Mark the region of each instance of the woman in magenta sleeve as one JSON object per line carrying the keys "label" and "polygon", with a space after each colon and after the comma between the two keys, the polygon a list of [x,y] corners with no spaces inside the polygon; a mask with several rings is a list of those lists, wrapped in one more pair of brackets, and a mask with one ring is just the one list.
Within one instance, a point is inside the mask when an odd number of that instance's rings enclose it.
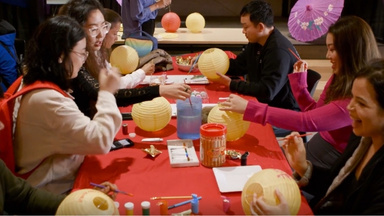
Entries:
{"label": "woman in magenta sleeve", "polygon": [[271,107],[266,104],[255,101],[248,101],[232,93],[227,101],[222,103],[223,107],[222,110],[232,111],[244,113],[244,120],[265,124],[269,123],[278,127],[298,131],[314,131],[319,132],[305,145],[307,152],[307,159],[312,162],[314,166],[326,169],[330,168],[334,162],[339,157],[346,147],[348,139],[352,131],[351,120],[348,113],[347,106],[351,99],[351,92],[352,82],[357,71],[363,67],[370,59],[380,58],[380,53],[373,33],[369,25],[363,19],[353,16],[339,18],[337,22],[330,27],[326,39],[327,50],[326,57],[331,61],[333,74],[327,82],[324,89],[317,102],[313,99],[307,89],[307,74],[306,70],[308,66],[305,61],[298,61],[294,66],[294,73],[288,75],[291,87],[294,95],[300,107],[301,112]]}

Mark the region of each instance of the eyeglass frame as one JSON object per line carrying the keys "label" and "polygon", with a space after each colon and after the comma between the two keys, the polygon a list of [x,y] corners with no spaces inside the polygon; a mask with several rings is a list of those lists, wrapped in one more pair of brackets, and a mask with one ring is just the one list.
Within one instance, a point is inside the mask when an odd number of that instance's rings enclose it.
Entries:
{"label": "eyeglass frame", "polygon": [[90,52],[86,51],[83,53],[73,50],[70,51],[74,53],[77,55],[78,55],[78,56],[83,58],[83,61],[86,61],[87,57],[88,59],[89,53]]}
{"label": "eyeglass frame", "polygon": [[[89,33],[89,36],[93,37],[93,38],[100,34],[101,33],[105,35],[108,33],[111,28],[111,23],[106,21],[105,21],[103,25],[99,27],[98,26],[94,26],[90,28],[87,28]],[[103,28],[108,27],[105,29]],[[92,32],[94,31],[95,33]]]}

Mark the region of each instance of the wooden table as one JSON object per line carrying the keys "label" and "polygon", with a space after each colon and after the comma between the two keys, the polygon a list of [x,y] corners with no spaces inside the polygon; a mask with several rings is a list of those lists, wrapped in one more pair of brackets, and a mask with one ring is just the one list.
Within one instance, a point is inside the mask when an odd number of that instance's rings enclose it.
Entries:
{"label": "wooden table", "polygon": [[[241,192],[220,193],[212,168],[201,166],[193,167],[171,167],[167,149],[167,140],[178,139],[176,132],[176,118],[172,118],[169,123],[164,129],[154,132],[147,132],[137,127],[133,121],[124,121],[128,126],[128,133],[136,132],[136,137],[130,139],[136,143],[131,147],[111,152],[105,155],[87,156],[80,169],[73,189],[91,188],[90,182],[99,183],[109,181],[116,184],[120,190],[134,194],[133,198],[119,193],[116,200],[120,203],[119,214],[125,214],[124,203],[133,202],[135,206],[134,211],[135,216],[141,214],[140,202],[145,201],[150,201],[151,205],[150,213],[156,215],[160,214],[160,209],[157,205],[158,200],[149,200],[155,196],[175,196],[196,194],[203,197],[199,203],[201,215],[221,215],[225,214],[238,215],[244,214],[241,203]],[[247,165],[260,165],[263,169],[270,168],[280,169],[292,175],[292,172],[278,143],[270,125],[263,126],[252,122],[247,132],[241,139],[227,143],[227,150],[236,150],[242,154],[248,151]],[[220,97],[227,97],[231,92],[221,90],[220,86],[210,84],[206,85],[191,85],[192,89],[203,90],[209,94],[209,103],[217,103]],[[146,154],[142,149],[148,148],[151,144],[163,152],[154,158]],[[312,214],[311,210],[303,196],[299,215]],[[190,209],[192,205],[188,204],[169,210],[169,214],[176,213]],[[223,212],[223,195],[230,199],[231,205],[229,212]],[[240,166],[240,160],[227,159],[224,166]],[[163,138],[163,142],[141,142],[142,138],[153,138],[155,137]],[[200,140],[194,140],[193,144],[199,158]],[[166,73],[174,75],[186,73],[179,71],[174,63],[175,69]],[[130,138],[120,130],[115,139]],[[168,200],[168,206],[185,200],[185,199]],[[129,111],[132,107],[121,107],[121,111]],[[199,74],[198,70],[192,74]]]}
{"label": "wooden table", "polygon": [[[242,28],[204,28],[201,33],[194,33],[190,32],[187,28],[179,28],[176,33],[168,33],[162,28],[155,28],[154,36],[158,39],[158,47],[172,54],[175,53],[185,53],[202,51],[208,48],[215,47],[235,52],[240,52],[247,43],[248,45],[248,40],[242,32]],[[122,32],[118,32],[119,38],[115,43],[115,46],[119,45],[124,44],[124,40],[121,39]],[[174,38],[166,38],[170,36],[177,36]]]}

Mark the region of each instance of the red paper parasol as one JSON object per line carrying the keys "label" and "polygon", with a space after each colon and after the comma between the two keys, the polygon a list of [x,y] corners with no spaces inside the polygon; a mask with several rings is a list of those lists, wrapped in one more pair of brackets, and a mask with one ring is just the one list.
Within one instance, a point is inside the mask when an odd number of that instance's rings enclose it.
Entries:
{"label": "red paper parasol", "polygon": [[289,31],[293,38],[299,41],[305,42],[312,41],[318,38],[327,33],[329,26],[336,22],[340,16],[343,8],[344,0],[299,0],[294,6],[291,11],[288,22],[288,27]]}

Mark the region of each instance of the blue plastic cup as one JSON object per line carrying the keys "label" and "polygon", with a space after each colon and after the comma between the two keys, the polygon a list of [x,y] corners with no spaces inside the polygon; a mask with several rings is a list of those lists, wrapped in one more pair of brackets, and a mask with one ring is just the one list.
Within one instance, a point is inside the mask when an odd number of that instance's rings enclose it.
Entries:
{"label": "blue plastic cup", "polygon": [[199,97],[190,97],[191,100],[187,99],[183,101],[183,100],[176,100],[177,114],[177,134],[180,139],[192,139],[192,140],[201,138],[200,137],[201,116],[202,106],[202,99]]}

